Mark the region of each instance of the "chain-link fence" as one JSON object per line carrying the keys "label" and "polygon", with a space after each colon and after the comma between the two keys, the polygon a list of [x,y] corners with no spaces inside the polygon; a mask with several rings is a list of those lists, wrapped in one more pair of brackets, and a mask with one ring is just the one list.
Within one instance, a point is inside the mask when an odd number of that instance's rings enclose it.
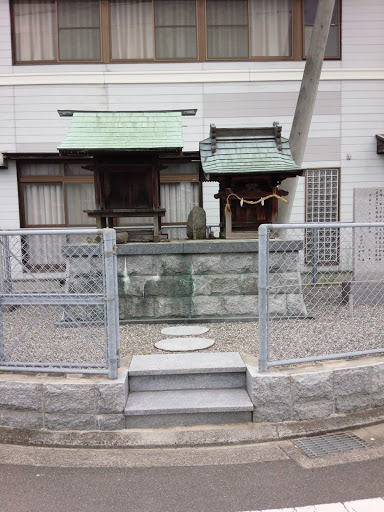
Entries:
{"label": "chain-link fence", "polygon": [[259,368],[264,371],[273,366],[378,353],[384,352],[384,223],[361,224],[345,223],[319,223],[315,224],[264,225],[259,228]]}
{"label": "chain-link fence", "polygon": [[115,247],[117,235],[113,229],[95,230],[46,230],[26,230],[0,231],[0,370],[100,373],[107,373],[111,379],[117,377],[119,342],[117,278]]}

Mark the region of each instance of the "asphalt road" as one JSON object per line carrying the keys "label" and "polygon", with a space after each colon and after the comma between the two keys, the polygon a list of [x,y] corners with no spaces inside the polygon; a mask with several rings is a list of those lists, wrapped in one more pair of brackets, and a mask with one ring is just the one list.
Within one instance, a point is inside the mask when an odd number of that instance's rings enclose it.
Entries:
{"label": "asphalt road", "polygon": [[[123,449],[103,450],[34,448],[0,445],[0,512],[94,512],[104,511],[219,512],[232,512],[336,502],[384,496],[384,446],[373,441],[370,448],[338,455],[309,459],[290,441],[273,443],[216,448],[181,448],[149,450]],[[375,435],[370,431],[366,431],[366,437]]]}

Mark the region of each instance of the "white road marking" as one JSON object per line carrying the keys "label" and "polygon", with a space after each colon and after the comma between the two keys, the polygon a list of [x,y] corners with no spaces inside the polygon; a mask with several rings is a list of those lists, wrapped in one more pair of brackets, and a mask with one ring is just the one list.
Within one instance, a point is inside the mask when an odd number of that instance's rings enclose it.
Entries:
{"label": "white road marking", "polygon": [[272,509],[253,511],[247,511],[250,512],[384,512],[384,498],[376,498],[374,499],[369,499],[353,501],[343,503],[323,504],[292,508]]}

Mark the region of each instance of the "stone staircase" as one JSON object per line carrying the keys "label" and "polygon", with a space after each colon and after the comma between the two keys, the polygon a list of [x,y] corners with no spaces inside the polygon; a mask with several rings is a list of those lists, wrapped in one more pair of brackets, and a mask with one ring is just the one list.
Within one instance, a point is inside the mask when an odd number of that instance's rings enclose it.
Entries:
{"label": "stone staircase", "polygon": [[127,428],[146,428],[176,426],[181,425],[243,423],[252,421],[253,405],[246,391],[246,366],[238,353],[198,353],[133,356],[129,370],[129,393],[125,411]]}

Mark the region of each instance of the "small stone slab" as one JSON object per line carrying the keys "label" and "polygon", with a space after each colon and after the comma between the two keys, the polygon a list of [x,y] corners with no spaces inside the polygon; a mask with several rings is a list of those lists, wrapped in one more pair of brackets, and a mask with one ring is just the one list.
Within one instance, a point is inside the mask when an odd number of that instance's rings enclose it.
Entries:
{"label": "small stone slab", "polygon": [[129,376],[158,375],[193,374],[202,373],[245,372],[246,367],[239,353],[235,352],[209,352],[205,353],[166,354],[133,355],[129,369]]}
{"label": "small stone slab", "polygon": [[176,326],[164,328],[161,330],[161,334],[167,335],[184,336],[197,336],[205,333],[209,331],[209,328],[200,326],[184,326]]}
{"label": "small stone slab", "polygon": [[167,339],[161,340],[155,344],[155,347],[161,350],[170,352],[191,351],[202,350],[210,347],[214,344],[214,340],[206,338],[187,337],[183,338],[177,338]]}
{"label": "small stone slab", "polygon": [[173,414],[178,413],[190,413],[252,411],[253,405],[245,389],[216,389],[212,390],[204,389],[196,390],[184,390],[144,392],[135,392],[129,394],[125,411],[125,415]]}

